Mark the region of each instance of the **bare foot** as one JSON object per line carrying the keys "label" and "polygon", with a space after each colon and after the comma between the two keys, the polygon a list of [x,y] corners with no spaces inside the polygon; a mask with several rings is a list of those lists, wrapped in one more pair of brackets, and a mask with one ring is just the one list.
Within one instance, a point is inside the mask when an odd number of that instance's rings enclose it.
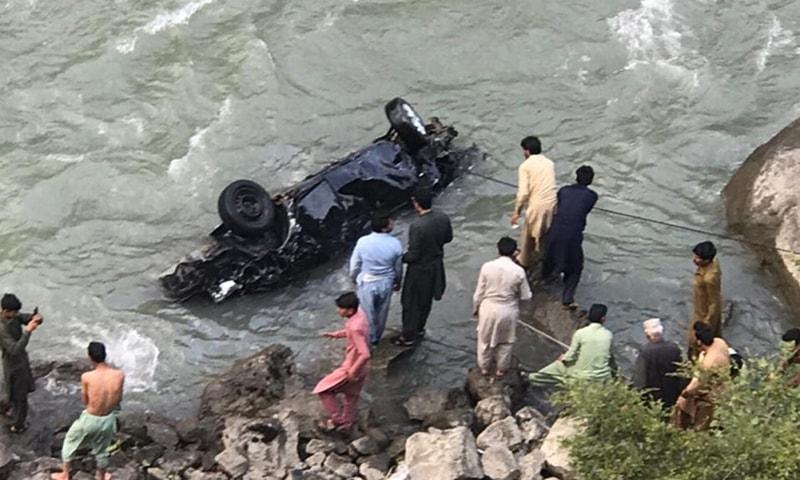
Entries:
{"label": "bare foot", "polygon": [[51,480],[69,480],[69,476],[67,472],[61,472],[51,474]]}

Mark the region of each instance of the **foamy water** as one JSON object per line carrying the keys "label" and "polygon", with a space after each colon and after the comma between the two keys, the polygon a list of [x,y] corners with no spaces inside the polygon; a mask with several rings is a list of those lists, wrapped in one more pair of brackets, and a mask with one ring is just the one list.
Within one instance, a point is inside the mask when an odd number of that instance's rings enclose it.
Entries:
{"label": "foamy water", "polygon": [[788,51],[790,47],[795,47],[795,38],[793,32],[783,27],[779,19],[773,14],[767,35],[766,44],[757,54],[756,61],[758,72],[762,72],[765,68],[768,60],[774,54],[784,51]]}
{"label": "foamy water", "polygon": [[134,51],[140,33],[154,35],[158,33],[181,24],[187,24],[192,17],[200,10],[204,7],[214,2],[216,0],[193,0],[172,11],[162,13],[158,15],[144,26],[136,28],[131,36],[118,42],[116,46],[117,51],[123,54],[128,54]]}

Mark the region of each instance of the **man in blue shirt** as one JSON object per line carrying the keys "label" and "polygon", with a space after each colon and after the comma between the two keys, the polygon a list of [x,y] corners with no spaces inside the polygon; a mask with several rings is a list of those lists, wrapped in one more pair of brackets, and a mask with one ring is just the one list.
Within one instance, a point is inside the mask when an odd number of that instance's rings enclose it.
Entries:
{"label": "man in blue shirt", "polygon": [[573,309],[578,307],[573,298],[583,270],[584,256],[582,247],[583,235],[587,216],[593,208],[598,199],[598,195],[588,187],[593,182],[594,172],[590,166],[582,166],[576,170],[576,183],[562,188],[558,191],[556,212],[548,233],[546,243],[546,255],[543,270],[543,276],[547,279],[550,275],[563,273],[563,283],[562,303],[565,308]]}
{"label": "man in blue shirt", "polygon": [[387,318],[393,289],[399,292],[402,276],[402,257],[403,251],[401,242],[390,234],[393,228],[393,219],[386,213],[379,212],[374,215],[372,221],[372,233],[360,238],[353,251],[350,261],[350,276],[357,286],[357,294],[361,307],[366,314],[370,327],[370,343],[374,346],[378,344],[383,334]]}

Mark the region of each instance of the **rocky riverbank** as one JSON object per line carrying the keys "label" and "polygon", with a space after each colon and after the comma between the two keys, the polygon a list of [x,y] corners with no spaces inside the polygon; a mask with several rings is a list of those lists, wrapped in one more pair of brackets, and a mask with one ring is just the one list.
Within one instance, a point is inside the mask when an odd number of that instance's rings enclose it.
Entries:
{"label": "rocky riverbank", "polygon": [[[747,158],[723,191],[728,221],[732,229],[754,243],[800,252],[800,192],[795,183],[800,176],[800,118],[758,148]],[[754,246],[755,251],[776,278],[779,289],[800,321],[800,255]]]}
{"label": "rocky riverbank", "polygon": [[[371,401],[361,401],[359,423],[349,435],[321,433],[315,425],[322,414],[318,398],[310,393],[310,386],[318,379],[296,374],[292,351],[283,345],[271,345],[258,353],[235,363],[229,371],[210,382],[203,393],[198,415],[178,421],[150,414],[124,412],[112,465],[115,479],[196,480],[256,479],[364,479],[368,480],[447,479],[537,480],[545,478],[569,478],[568,461],[558,442],[571,427],[529,406],[534,404],[518,369],[512,370],[503,382],[491,382],[474,369],[465,373],[464,387],[445,390],[422,388],[411,393],[402,402],[404,413],[379,422],[375,410],[383,402],[379,392],[370,392]],[[31,399],[37,414],[31,418],[32,429],[21,436],[0,438],[0,480],[45,479],[59,467],[58,453],[67,427],[80,411],[78,377],[89,365],[76,364],[38,366],[39,389]],[[538,320],[555,325],[576,324],[574,315],[547,307],[544,295],[533,306]],[[75,461],[75,479],[89,479],[94,468],[91,457]]]}

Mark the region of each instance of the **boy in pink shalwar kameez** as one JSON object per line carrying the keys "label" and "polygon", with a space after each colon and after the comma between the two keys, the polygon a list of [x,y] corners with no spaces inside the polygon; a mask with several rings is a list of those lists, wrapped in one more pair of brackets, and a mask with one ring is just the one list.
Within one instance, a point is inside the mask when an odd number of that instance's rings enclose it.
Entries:
{"label": "boy in pink shalwar kameez", "polygon": [[[321,335],[330,338],[346,338],[347,342],[343,363],[336,369],[321,380],[314,389],[313,393],[318,394],[328,417],[319,427],[325,430],[349,430],[355,421],[360,394],[366,379],[369,368],[370,351],[368,346],[369,326],[365,314],[359,307],[358,299],[355,293],[349,292],[337,298],[336,303],[339,315],[347,319],[344,329],[332,332],[326,332]],[[337,398],[337,394],[343,394],[343,402],[340,404]]]}

